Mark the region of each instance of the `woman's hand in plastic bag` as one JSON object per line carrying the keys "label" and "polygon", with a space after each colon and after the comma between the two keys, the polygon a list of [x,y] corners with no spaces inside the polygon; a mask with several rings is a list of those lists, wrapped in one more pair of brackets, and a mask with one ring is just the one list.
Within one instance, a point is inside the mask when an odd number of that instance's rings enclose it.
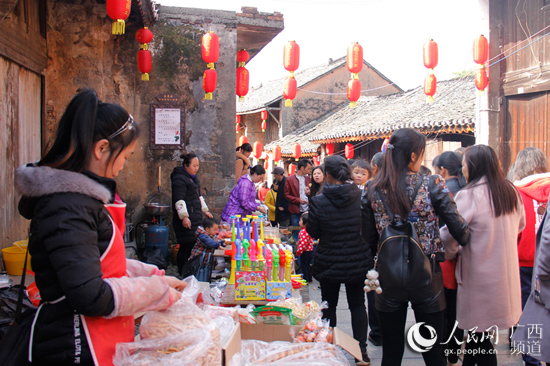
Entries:
{"label": "woman's hand in plastic bag", "polygon": [[[180,292],[184,290],[187,285],[187,282],[180,280],[175,277],[171,276],[164,276],[164,278],[169,286],[174,289]],[[178,299],[181,297],[180,295]]]}

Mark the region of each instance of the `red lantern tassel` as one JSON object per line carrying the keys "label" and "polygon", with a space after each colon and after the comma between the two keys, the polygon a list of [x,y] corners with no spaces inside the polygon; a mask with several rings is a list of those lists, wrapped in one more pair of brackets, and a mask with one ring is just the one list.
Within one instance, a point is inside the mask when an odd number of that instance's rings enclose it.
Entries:
{"label": "red lantern tassel", "polygon": [[115,35],[120,35],[125,34],[125,21],[121,19],[117,19],[116,21],[112,23],[112,34]]}

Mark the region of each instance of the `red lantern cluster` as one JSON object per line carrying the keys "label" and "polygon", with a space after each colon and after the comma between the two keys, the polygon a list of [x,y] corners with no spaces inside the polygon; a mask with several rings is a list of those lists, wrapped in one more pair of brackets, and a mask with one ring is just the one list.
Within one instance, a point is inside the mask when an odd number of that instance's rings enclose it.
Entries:
{"label": "red lantern cluster", "polygon": [[474,62],[478,63],[478,69],[475,74],[475,84],[480,93],[483,93],[489,82],[487,72],[485,68],[485,64],[487,61],[489,54],[489,46],[487,38],[481,35],[474,40],[473,54]]}
{"label": "red lantern cluster", "polygon": [[202,36],[201,50],[203,61],[207,63],[207,68],[203,75],[203,88],[205,92],[205,99],[212,100],[212,94],[215,90],[217,79],[217,74],[215,70],[214,63],[218,61],[219,55],[219,39],[215,32],[208,32]]}
{"label": "red lantern cluster", "polygon": [[253,145],[253,153],[255,158],[258,159],[262,156],[263,152],[263,146],[261,142],[260,141],[256,141]]}
{"label": "red lantern cluster", "polygon": [[118,35],[125,34],[125,20],[129,17],[131,8],[131,0],[107,0],[106,3],[107,13],[110,18],[114,20],[112,24],[112,35]]}
{"label": "red lantern cluster", "polygon": [[149,73],[151,70],[152,59],[150,51],[148,51],[148,43],[152,41],[153,37],[153,33],[146,27],[142,28],[144,29],[139,29],[136,33],[135,38],[140,44],[140,50],[138,51],[137,60],[139,70],[142,74],[142,81],[149,81]]}
{"label": "red lantern cluster", "polygon": [[293,157],[294,157],[297,162],[301,156],[301,145],[299,143],[295,143],[293,147]]}
{"label": "red lantern cluster", "polygon": [[348,47],[347,54],[347,67],[351,74],[351,79],[348,83],[347,92],[347,96],[350,101],[350,107],[355,108],[361,92],[361,83],[359,79],[358,73],[362,70],[363,64],[363,48],[359,43],[355,42]]}
{"label": "red lantern cluster", "polygon": [[262,125],[261,123],[262,132],[265,132],[267,126],[267,122],[268,114],[267,110],[262,110],[261,113]]}
{"label": "red lantern cluster", "polygon": [[354,156],[354,146],[350,143],[349,143],[345,145],[345,157],[348,159],[352,159]]}
{"label": "red lantern cluster", "polygon": [[239,132],[241,128],[241,117],[240,115],[236,115],[235,124],[236,122],[236,128],[235,126],[236,132]]}
{"label": "red lantern cluster", "polygon": [[281,159],[282,155],[281,151],[281,147],[278,145],[276,145],[273,151],[273,159],[276,165]]}
{"label": "red lantern cluster", "polygon": [[327,155],[332,155],[334,152],[334,144],[332,143],[327,143],[325,149],[326,156]]}
{"label": "red lantern cluster", "polygon": [[423,51],[423,56],[424,66],[429,69],[429,74],[426,76],[424,84],[424,93],[426,94],[428,102],[433,103],[433,97],[436,91],[437,81],[433,69],[437,66],[438,62],[438,47],[436,42],[431,39],[424,44]]}
{"label": "red lantern cluster", "polygon": [[300,49],[299,45],[295,41],[291,41],[286,44],[284,48],[284,52],[283,63],[286,70],[290,72],[290,74],[285,81],[283,95],[284,93],[285,105],[287,107],[292,107],[292,100],[296,97],[297,89],[297,82],[294,76],[294,72],[298,69],[299,65]]}
{"label": "red lantern cluster", "polygon": [[242,49],[237,52],[237,56],[238,66],[236,72],[236,93],[239,97],[239,101],[244,103],[244,96],[248,93],[249,89],[249,71],[245,67],[245,62],[249,60],[249,55],[247,51]]}

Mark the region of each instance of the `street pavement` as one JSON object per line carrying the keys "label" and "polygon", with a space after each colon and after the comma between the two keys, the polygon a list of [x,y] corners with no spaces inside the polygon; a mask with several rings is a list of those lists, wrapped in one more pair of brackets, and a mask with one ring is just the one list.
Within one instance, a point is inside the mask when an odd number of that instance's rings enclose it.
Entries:
{"label": "street pavement", "polygon": [[[499,330],[499,340],[495,347],[497,351],[498,365],[515,366],[520,366],[524,364],[520,355],[512,355],[509,349],[508,334],[508,330]],[[337,327],[346,333],[352,336],[351,319],[351,315],[348,308],[345,289],[344,285],[341,285],[339,300],[337,311]],[[304,301],[313,300],[321,304],[321,293],[318,281],[315,280],[306,287],[302,288],[301,293]],[[402,366],[418,366],[425,365],[421,353],[415,352],[406,345]],[[381,365],[382,351],[382,347],[377,347],[368,341],[368,352],[371,359],[371,366],[377,366]],[[407,317],[406,331],[415,323],[414,314],[409,306]],[[351,365],[355,365],[353,357],[349,354],[346,354]],[[463,361],[459,361],[459,366],[462,362]]]}

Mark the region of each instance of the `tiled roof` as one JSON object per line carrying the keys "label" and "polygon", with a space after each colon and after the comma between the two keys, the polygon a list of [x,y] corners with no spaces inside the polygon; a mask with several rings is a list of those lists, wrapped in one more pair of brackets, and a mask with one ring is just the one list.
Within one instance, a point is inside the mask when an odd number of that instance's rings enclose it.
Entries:
{"label": "tiled roof", "polygon": [[309,123],[284,137],[265,146],[264,150],[270,151],[277,145],[281,145],[282,155],[291,156],[293,145],[297,142],[301,144],[303,155],[315,153],[320,143],[366,140],[388,137],[394,130],[405,127],[414,128],[424,133],[456,133],[473,132],[475,128],[475,108],[477,91],[475,87],[473,76],[460,79],[455,79],[439,82],[433,103],[427,103],[422,86],[410,91],[375,97],[362,97],[357,103],[357,108],[348,108],[349,103],[344,103],[332,111]]}
{"label": "tiled roof", "polygon": [[[266,82],[262,85],[252,88],[245,98],[245,102],[237,102],[237,113],[241,113],[258,110],[270,105],[274,102],[283,98],[283,90],[286,77]],[[346,55],[334,61],[300,71],[295,72],[295,77],[298,84],[297,87],[300,88],[330,72],[346,64]],[[363,63],[376,72],[390,83],[393,83],[383,75],[370,64],[365,61]]]}

